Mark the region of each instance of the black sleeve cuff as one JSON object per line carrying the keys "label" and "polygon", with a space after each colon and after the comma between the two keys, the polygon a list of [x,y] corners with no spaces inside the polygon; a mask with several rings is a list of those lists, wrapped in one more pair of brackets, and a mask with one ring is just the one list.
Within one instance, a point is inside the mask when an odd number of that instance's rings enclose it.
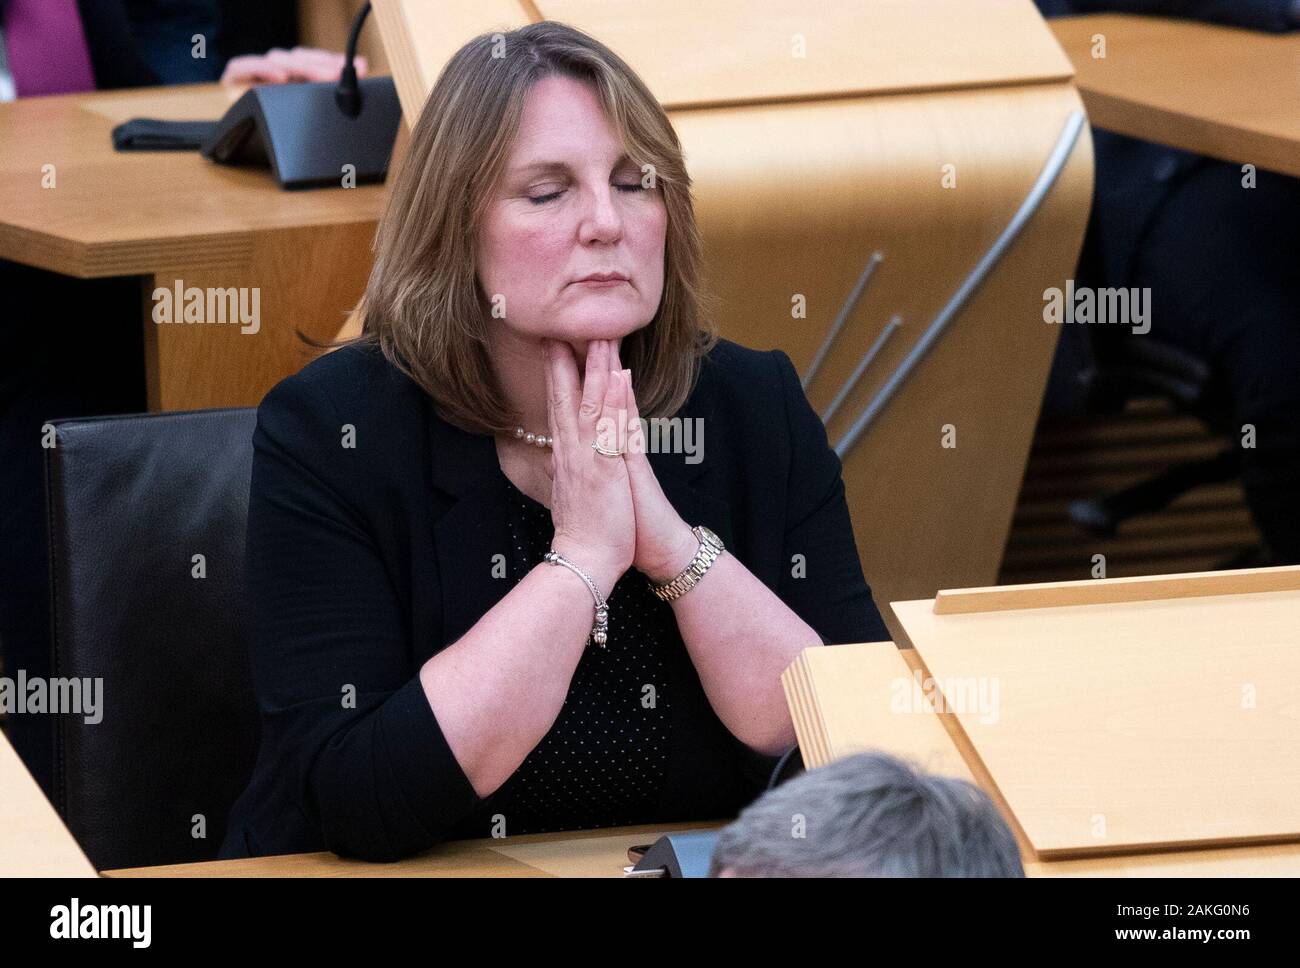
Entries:
{"label": "black sleeve cuff", "polygon": [[405,801],[409,811],[439,840],[445,832],[481,806],[484,801],[477,794],[450,747],[430,705],[419,677],[415,676],[385,702],[379,711],[379,739],[386,753],[396,788]]}

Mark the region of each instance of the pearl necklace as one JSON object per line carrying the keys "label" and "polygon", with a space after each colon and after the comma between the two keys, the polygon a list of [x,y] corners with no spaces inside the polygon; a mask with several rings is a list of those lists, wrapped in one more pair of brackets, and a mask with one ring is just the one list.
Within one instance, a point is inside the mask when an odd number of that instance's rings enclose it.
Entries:
{"label": "pearl necklace", "polygon": [[515,428],[514,435],[516,439],[522,440],[528,444],[544,449],[552,447],[553,438],[548,436],[525,431],[524,427],[520,426]]}

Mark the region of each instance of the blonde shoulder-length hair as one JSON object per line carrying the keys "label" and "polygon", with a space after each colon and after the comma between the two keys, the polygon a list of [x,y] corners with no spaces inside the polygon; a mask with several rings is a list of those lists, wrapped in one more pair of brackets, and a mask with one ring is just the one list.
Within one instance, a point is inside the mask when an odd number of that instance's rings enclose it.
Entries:
{"label": "blonde shoulder-length hair", "polygon": [[559,73],[594,85],[607,118],[620,134],[629,156],[662,191],[667,213],[663,294],[654,319],[622,340],[619,358],[633,372],[641,417],[674,416],[691,396],[704,358],[719,340],[701,283],[702,248],[680,143],[665,112],[638,76],[612,51],[582,31],[548,20],[505,33],[479,35],[458,50],[441,73],[412,132],[410,145],[376,234],[374,263],[359,310],[364,321],[361,336],[347,342],[372,344],[428,393],[443,419],[472,433],[512,433],[520,418],[503,395],[490,362],[487,332],[491,303],[478,282],[475,239],[504,171],[529,88],[542,78]]}

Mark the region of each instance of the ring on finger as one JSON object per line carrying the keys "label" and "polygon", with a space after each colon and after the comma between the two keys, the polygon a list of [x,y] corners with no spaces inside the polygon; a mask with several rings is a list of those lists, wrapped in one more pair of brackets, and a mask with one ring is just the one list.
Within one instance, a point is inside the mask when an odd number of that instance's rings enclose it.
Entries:
{"label": "ring on finger", "polygon": [[592,448],[603,456],[610,457],[622,457],[625,451],[619,450],[611,450],[602,446],[598,439],[592,442]]}

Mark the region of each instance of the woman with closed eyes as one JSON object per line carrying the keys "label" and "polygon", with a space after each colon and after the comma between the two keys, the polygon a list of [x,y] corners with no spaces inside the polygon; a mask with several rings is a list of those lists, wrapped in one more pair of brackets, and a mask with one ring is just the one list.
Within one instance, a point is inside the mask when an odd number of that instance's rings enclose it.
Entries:
{"label": "woman with closed eyes", "polygon": [[784,352],[752,350],[715,336],[701,293],[701,250],[681,148],[666,115],[633,71],[603,45],[564,24],[545,22],[468,42],[448,63],[426,103],[379,229],[361,336],[273,388],[259,408],[247,540],[251,658],[262,723],[262,749],[250,784],[233,811],[222,856],[321,850],[378,860],[402,858],[449,839],[732,817],[762,791],[774,764],[796,741],[779,676],[803,648],[888,638],[861,571],[837,460]]}

